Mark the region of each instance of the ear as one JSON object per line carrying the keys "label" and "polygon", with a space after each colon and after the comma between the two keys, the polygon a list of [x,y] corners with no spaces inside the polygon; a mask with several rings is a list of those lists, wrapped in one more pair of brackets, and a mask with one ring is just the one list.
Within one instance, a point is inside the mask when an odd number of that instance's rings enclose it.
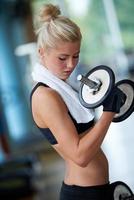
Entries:
{"label": "ear", "polygon": [[40,48],[39,47],[38,52],[40,56],[40,57],[44,57],[45,53],[45,52],[44,48]]}

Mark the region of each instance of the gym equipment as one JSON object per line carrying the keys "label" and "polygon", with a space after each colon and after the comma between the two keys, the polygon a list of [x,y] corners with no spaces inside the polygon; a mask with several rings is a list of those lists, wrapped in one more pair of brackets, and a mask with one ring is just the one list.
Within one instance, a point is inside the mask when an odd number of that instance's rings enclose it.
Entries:
{"label": "gym equipment", "polygon": [[81,75],[78,75],[77,80],[81,82],[79,92],[79,99],[82,105],[87,108],[96,108],[103,104],[103,103],[111,92],[112,90],[115,85],[126,95],[126,99],[120,109],[120,113],[116,114],[113,120],[113,122],[120,122],[124,120],[129,117],[134,110],[134,82],[130,80],[126,79],[120,81],[116,83],[115,82],[115,77],[114,73],[110,67],[103,65],[99,65],[101,66],[97,66],[89,71],[85,76]]}
{"label": "gym equipment", "polygon": [[36,157],[31,155],[32,156],[28,156],[17,158],[12,159],[4,162],[0,164],[0,199],[12,199],[17,200],[23,197],[31,196],[35,194],[36,192],[36,188],[33,183],[34,177],[37,177],[36,165],[38,161]]}
{"label": "gym equipment", "polygon": [[134,110],[134,82],[130,80],[126,79],[122,80],[118,82],[115,84],[126,96],[126,100],[120,109],[120,113],[115,114],[113,121],[114,122],[119,122],[124,120],[128,118]]}
{"label": "gym equipment", "polygon": [[119,181],[113,183],[109,186],[111,187],[110,190],[111,188],[110,193],[111,193],[110,195],[112,199],[113,200],[134,200],[134,195],[132,191],[131,190],[128,185],[123,182]]}

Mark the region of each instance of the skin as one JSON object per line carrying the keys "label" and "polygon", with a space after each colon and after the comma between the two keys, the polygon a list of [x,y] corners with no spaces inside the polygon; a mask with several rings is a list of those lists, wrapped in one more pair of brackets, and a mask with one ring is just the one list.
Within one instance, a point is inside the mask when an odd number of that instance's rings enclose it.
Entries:
{"label": "skin", "polygon": [[42,48],[39,49],[39,52],[41,60],[42,65],[46,66],[51,72],[59,78],[63,80],[66,80],[72,72],[76,66],[78,62],[79,58],[80,48],[80,42],[76,42],[72,43],[71,42],[65,43],[61,42],[56,49],[50,49],[46,50]]}
{"label": "skin", "polygon": [[[108,183],[109,179],[108,168],[108,162],[105,155],[101,149],[101,145],[105,137],[107,132],[115,113],[109,112],[103,112],[100,118],[93,127],[88,130],[81,135],[78,135],[77,131],[68,113],[67,107],[59,94],[51,88],[41,86],[36,89],[33,95],[32,100],[32,107],[33,117],[37,125],[42,128],[49,128],[52,132],[58,142],[56,145],[52,145],[53,147],[65,161],[66,166],[65,169],[65,173],[64,182],[69,185],[91,186],[96,185],[102,185]],[[41,64],[48,68],[51,72],[61,79],[66,80],[72,72],[78,63],[80,50],[80,42],[76,42],[72,43],[70,42],[62,43],[61,41],[56,49],[51,49],[47,50],[43,49],[39,49],[40,59]]]}

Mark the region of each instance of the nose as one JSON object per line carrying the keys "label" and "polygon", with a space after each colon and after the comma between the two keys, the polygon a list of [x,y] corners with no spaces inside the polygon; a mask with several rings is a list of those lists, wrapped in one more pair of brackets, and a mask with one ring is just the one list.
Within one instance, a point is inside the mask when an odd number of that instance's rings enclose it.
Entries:
{"label": "nose", "polygon": [[74,60],[75,59],[70,58],[69,60],[68,58],[67,67],[67,68],[72,69],[74,68],[76,64]]}

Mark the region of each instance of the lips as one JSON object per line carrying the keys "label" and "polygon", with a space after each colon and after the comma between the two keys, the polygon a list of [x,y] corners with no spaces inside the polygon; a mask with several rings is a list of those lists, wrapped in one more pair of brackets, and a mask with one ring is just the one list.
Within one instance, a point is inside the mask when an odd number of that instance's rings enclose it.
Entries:
{"label": "lips", "polygon": [[69,74],[73,71],[63,71],[67,74]]}

